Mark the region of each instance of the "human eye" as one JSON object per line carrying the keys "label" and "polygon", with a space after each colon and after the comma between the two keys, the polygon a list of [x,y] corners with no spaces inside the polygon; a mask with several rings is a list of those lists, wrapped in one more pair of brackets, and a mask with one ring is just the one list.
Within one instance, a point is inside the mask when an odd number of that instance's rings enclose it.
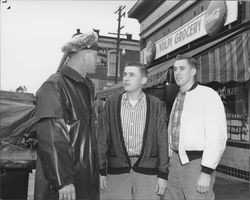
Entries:
{"label": "human eye", "polygon": [[180,69],[182,71],[184,71],[186,68],[183,66],[181,66]]}

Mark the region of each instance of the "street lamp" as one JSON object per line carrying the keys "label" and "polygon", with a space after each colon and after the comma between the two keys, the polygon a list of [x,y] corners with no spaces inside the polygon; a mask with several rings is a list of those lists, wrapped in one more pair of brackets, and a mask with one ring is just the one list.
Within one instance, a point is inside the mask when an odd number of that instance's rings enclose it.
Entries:
{"label": "street lamp", "polygon": [[126,53],[126,51],[124,47],[122,50],[122,55],[124,56]]}

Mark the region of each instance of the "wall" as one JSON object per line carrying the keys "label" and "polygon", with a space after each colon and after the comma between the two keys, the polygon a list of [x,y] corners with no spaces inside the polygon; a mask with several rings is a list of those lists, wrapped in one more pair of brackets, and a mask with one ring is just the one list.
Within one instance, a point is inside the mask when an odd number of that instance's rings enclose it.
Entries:
{"label": "wall", "polygon": [[249,181],[249,173],[250,169],[249,162],[250,164],[250,159],[249,154],[250,156],[250,150],[248,149],[239,148],[237,147],[227,146],[225,151],[217,168],[217,170],[227,174],[233,176]]}

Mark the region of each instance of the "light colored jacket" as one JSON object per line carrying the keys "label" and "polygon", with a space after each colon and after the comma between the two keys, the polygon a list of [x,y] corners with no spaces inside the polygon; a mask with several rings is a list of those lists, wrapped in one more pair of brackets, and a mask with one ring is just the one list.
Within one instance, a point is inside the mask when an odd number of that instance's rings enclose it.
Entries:
{"label": "light colored jacket", "polygon": [[[196,88],[186,93],[183,109],[181,117],[180,129],[179,142],[179,150],[178,148],[180,159],[182,164],[188,163],[189,161],[186,151],[203,151],[201,165],[212,169],[216,168],[226,147],[227,133],[227,126],[225,113],[224,106],[221,100],[219,95],[212,89],[205,86],[197,85]],[[171,127],[172,121],[173,109],[172,108],[168,129],[169,141],[171,144]],[[174,109],[176,99],[173,106]]]}

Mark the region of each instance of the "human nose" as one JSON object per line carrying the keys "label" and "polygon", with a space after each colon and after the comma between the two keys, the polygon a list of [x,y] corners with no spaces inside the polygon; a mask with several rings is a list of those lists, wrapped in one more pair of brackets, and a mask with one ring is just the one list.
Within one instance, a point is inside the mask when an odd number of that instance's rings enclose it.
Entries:
{"label": "human nose", "polygon": [[175,75],[177,75],[181,72],[180,71],[179,69],[175,69],[174,72]]}

